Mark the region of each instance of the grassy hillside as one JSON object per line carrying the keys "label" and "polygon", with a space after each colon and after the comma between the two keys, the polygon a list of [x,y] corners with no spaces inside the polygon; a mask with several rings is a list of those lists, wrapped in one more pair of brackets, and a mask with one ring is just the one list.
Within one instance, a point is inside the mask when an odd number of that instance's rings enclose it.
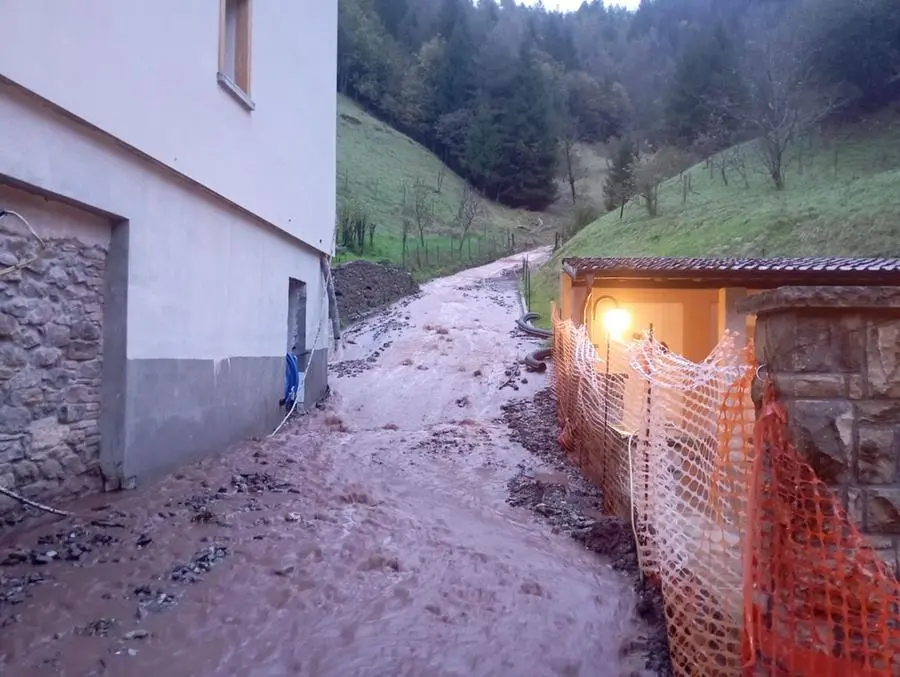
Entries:
{"label": "grassy hillside", "polygon": [[[426,235],[428,261],[426,265],[424,251],[420,251],[418,265],[416,259],[417,228],[412,226],[408,237],[409,261],[420,277],[428,277],[439,273],[462,268],[505,253],[514,235],[517,250],[552,242],[557,221],[555,217],[508,209],[493,203],[483,202],[483,211],[471,229],[472,236],[463,248],[461,258],[457,251],[459,235],[456,217],[465,185],[462,179],[448,169],[433,153],[403,134],[373,117],[347,98],[338,96],[338,166],[337,187],[339,208],[354,207],[363,211],[368,219],[376,224],[372,249],[364,251],[365,258],[401,261],[405,187],[408,206],[412,200],[413,186],[419,181],[427,185],[435,211],[435,222]],[[354,258],[358,255],[346,252],[339,255],[338,260]]]}
{"label": "grassy hillside", "polygon": [[692,191],[683,203],[682,179],[676,177],[661,186],[659,216],[651,219],[641,204],[629,204],[621,221],[618,213],[606,214],[567,242],[533,279],[533,308],[546,318],[551,298],[555,298],[561,259],[568,256],[713,255],[768,257],[798,255],[865,255],[900,256],[900,112],[892,111],[866,123],[840,129],[825,130],[789,153],[791,160],[786,173],[787,188],[780,192],[773,190],[752,143],[742,148],[747,168],[747,182],[735,171],[729,172],[727,187],[716,171],[711,172],[705,162],[690,168]]}

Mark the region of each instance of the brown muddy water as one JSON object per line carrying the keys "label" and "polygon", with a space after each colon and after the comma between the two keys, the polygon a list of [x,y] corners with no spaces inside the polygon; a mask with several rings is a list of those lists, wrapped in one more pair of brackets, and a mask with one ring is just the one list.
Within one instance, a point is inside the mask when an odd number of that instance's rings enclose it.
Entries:
{"label": "brown muddy water", "polygon": [[69,507],[79,515],[71,519],[45,518],[2,534],[0,557],[0,676],[322,676],[575,676],[625,677],[648,675],[640,639],[646,630],[635,616],[632,583],[602,560],[525,509],[507,504],[509,481],[526,464],[538,473],[551,473],[511,438],[500,407],[511,400],[530,396],[547,387],[546,375],[517,374],[519,360],[537,344],[512,332],[519,307],[514,282],[501,276],[520,262],[514,258],[429,283],[420,294],[350,329],[334,360],[333,395],[323,411],[297,418],[273,439],[246,443],[137,491],[93,497]]}

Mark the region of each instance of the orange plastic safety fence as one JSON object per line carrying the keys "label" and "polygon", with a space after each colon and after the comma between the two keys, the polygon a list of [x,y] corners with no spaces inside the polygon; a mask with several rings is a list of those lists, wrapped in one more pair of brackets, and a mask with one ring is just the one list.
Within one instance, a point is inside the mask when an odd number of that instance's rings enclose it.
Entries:
{"label": "orange plastic safety fence", "polygon": [[553,380],[561,429],[560,441],[570,460],[602,489],[606,511],[632,521],[643,571],[661,583],[675,675],[699,677],[740,676],[849,677],[900,675],[900,588],[875,551],[869,548],[830,489],[819,481],[788,440],[786,414],[769,385],[759,412],[750,398],[754,375],[749,350],[737,351],[726,337],[704,363],[692,363],[665,350],[650,336],[624,344],[595,346],[583,328],[562,320],[554,311]]}
{"label": "orange plastic safety fence", "polygon": [[869,547],[848,516],[839,499],[815,475],[790,442],[787,435],[787,415],[771,383],[766,386],[756,431],[755,484],[747,523],[750,527],[745,592],[747,629],[744,649],[747,675],[763,674],[805,677],[864,677],[900,675],[900,586],[874,550]]}

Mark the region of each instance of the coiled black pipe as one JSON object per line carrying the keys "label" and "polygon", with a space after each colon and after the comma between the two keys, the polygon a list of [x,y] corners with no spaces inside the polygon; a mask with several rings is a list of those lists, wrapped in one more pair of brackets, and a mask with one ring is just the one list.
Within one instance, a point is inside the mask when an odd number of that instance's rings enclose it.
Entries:
{"label": "coiled black pipe", "polygon": [[552,356],[552,349],[548,348],[544,348],[535,351],[529,354],[525,357],[525,361],[526,369],[531,372],[544,373],[547,368],[546,360]]}
{"label": "coiled black pipe", "polygon": [[[516,322],[519,329],[531,336],[544,339],[552,338],[552,332],[548,330],[537,328],[530,323],[541,315],[533,312],[527,312],[520,317]],[[525,357],[525,363],[527,371],[542,373],[547,370],[546,360],[552,356],[552,350],[549,348],[542,348],[532,352]]]}
{"label": "coiled black pipe", "polygon": [[552,332],[548,330],[542,329],[535,327],[531,324],[531,321],[540,317],[540,314],[532,312],[527,312],[516,321],[518,328],[529,335],[541,338],[552,338]]}

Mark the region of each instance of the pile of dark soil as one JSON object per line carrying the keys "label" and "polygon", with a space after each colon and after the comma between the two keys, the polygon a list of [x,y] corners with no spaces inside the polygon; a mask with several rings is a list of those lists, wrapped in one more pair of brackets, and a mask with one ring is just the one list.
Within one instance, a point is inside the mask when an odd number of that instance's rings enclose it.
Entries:
{"label": "pile of dark soil", "polygon": [[650,629],[646,644],[646,665],[663,677],[672,675],[663,598],[659,584],[641,578],[634,536],[629,522],[614,516],[603,515],[600,490],[585,479],[577,469],[568,462],[559,443],[559,431],[555,398],[548,388],[529,399],[510,402],[503,407],[503,420],[511,430],[510,436],[554,471],[536,471],[523,466],[510,481],[508,502],[513,505],[527,507],[551,523],[555,531],[566,533],[583,544],[587,549],[609,558],[613,567],[633,577],[637,597],[636,611]]}
{"label": "pile of dark soil", "polygon": [[356,260],[337,266],[332,269],[338,306],[342,323],[348,323],[356,320],[375,310],[419,291],[419,286],[408,272],[391,265],[362,260]]}

